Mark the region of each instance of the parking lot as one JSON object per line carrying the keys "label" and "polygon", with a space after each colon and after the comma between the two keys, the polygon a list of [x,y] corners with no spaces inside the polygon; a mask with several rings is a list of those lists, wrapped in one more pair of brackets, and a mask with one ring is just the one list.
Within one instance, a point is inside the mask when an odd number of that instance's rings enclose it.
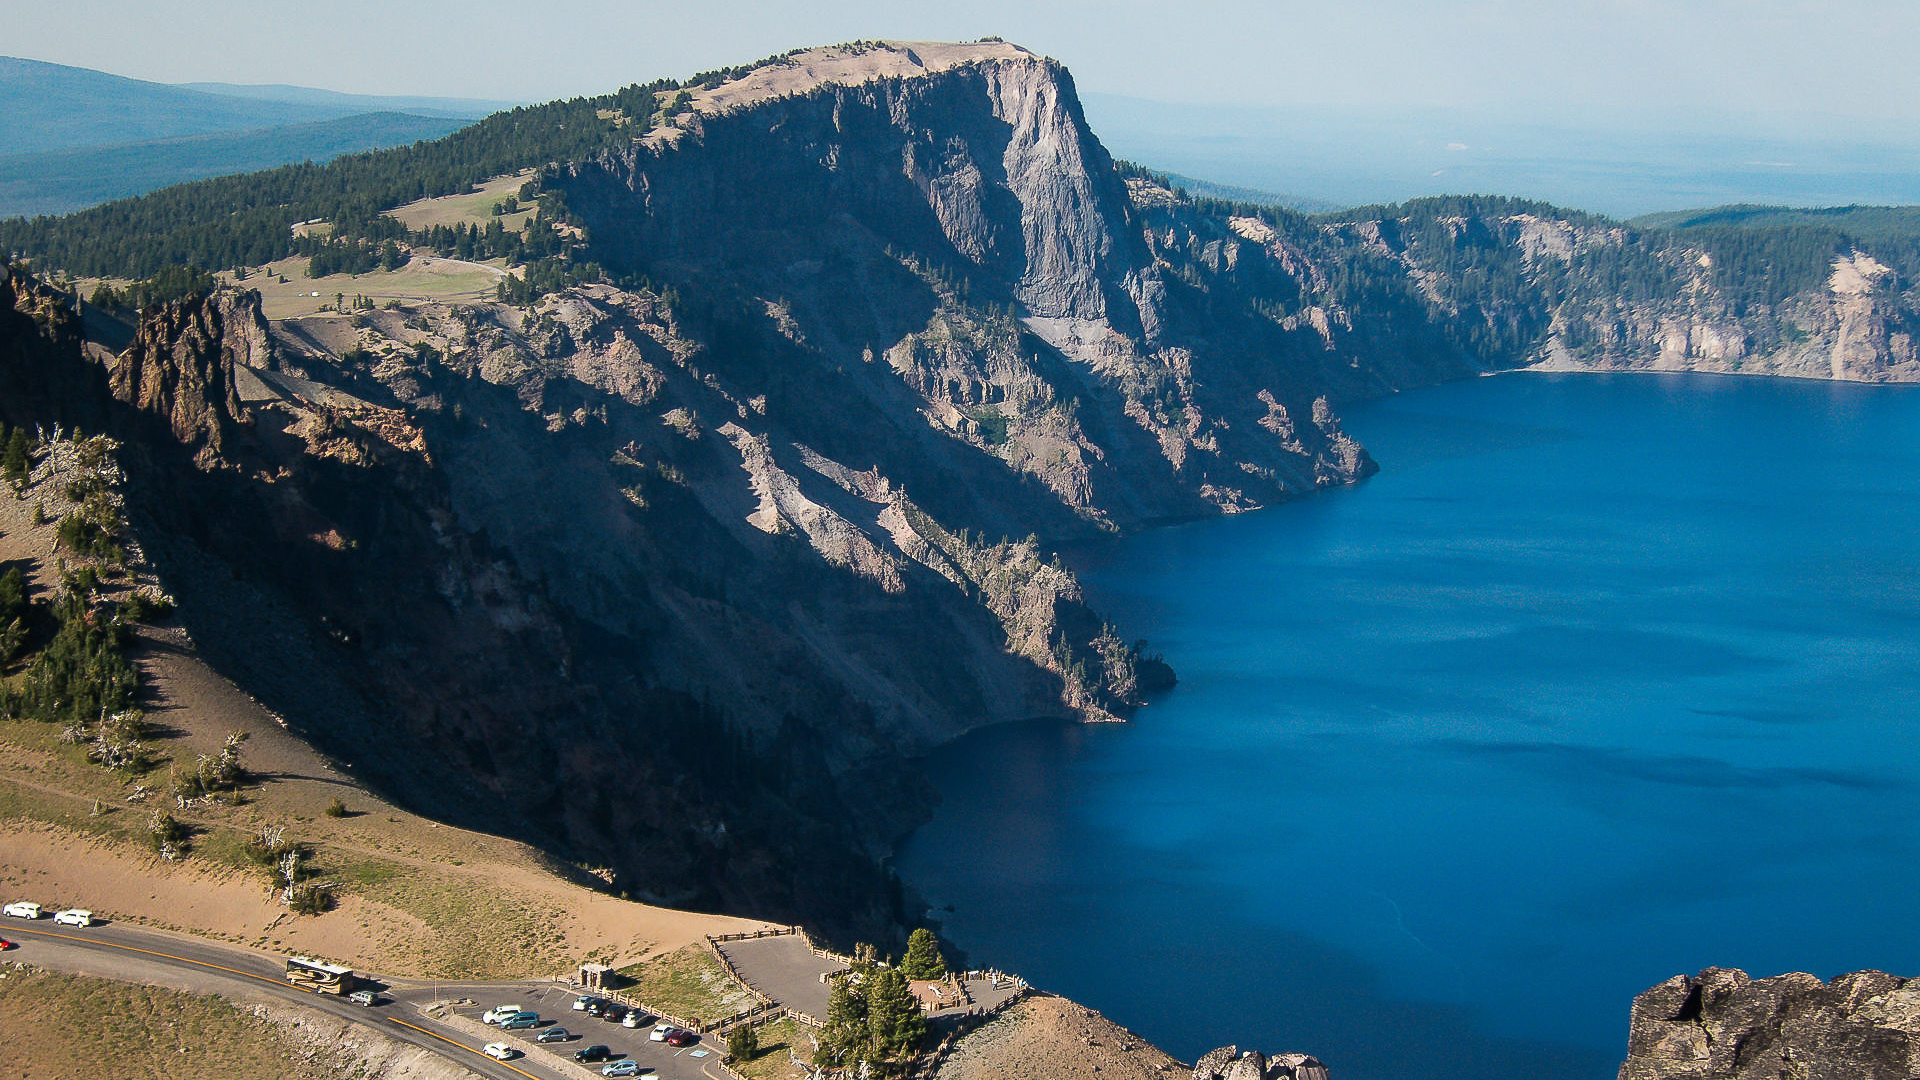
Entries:
{"label": "parking lot", "polygon": [[[513,1005],[540,1015],[539,1024],[529,1028],[499,1031],[489,1038],[507,1043],[531,1058],[572,1063],[575,1052],[594,1045],[607,1045],[612,1055],[608,1060],[635,1060],[641,1067],[641,1075],[667,1080],[685,1080],[705,1072],[703,1066],[723,1056],[704,1036],[688,1047],[677,1048],[649,1039],[656,1020],[649,1016],[642,1027],[630,1028],[572,1009],[577,993],[549,984],[529,985],[505,992],[496,992],[492,998],[477,998],[475,1004],[452,1010],[461,1018],[479,1023],[483,1014],[497,1006]],[[540,1034],[556,1027],[568,1030],[570,1038],[559,1042],[537,1043]],[[595,1062],[581,1066],[597,1076],[604,1062]]]}

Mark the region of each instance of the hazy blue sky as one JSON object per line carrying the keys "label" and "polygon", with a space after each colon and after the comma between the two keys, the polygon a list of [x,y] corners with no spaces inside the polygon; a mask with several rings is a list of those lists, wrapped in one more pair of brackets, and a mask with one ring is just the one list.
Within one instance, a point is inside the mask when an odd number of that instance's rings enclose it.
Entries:
{"label": "hazy blue sky", "polygon": [[354,91],[533,99],[599,91],[648,78],[743,62],[792,47],[866,37],[967,39],[995,33],[1067,62],[1083,89],[1174,101],[1317,106],[1339,111],[1394,109],[1407,102],[1519,117],[1575,116],[1671,129],[1723,126],[1808,130],[1839,121],[1912,122],[1920,111],[1920,5],[1900,0],[1288,0],[829,0],[820,3],[413,0],[199,0],[191,4],[105,0],[5,1],[0,51],[162,81],[282,82]]}

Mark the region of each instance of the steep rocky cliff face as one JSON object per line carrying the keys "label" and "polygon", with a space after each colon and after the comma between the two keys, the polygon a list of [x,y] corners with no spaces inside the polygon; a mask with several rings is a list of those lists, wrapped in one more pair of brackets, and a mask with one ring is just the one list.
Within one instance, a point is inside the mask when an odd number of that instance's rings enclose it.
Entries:
{"label": "steep rocky cliff face", "polygon": [[1061,66],[1001,42],[965,46],[867,45],[798,53],[686,94],[684,105],[604,118],[613,148],[546,166],[539,181],[608,278],[519,303],[421,304],[266,324],[248,293],[222,292],[149,309],[126,344],[83,343],[66,300],[13,273],[1,319],[0,407],[11,420],[109,427],[127,444],[132,520],[206,654],[295,727],[401,799],[473,825],[517,833],[639,895],[808,922],[826,933],[879,936],[908,913],[878,859],[927,809],[912,757],[981,724],[1031,717],[1122,718],[1171,674],[1095,611],[1051,546],[1166,519],[1249,509],[1369,475],[1374,463],[1338,426],[1339,402],[1541,359],[1601,366],[1713,355],[1900,378],[1912,345],[1898,273],[1851,254],[1823,293],[1752,310],[1701,264],[1615,224],[1488,199],[1321,220],[1199,202],[1111,161],[1087,126]]}
{"label": "steep rocky cliff face", "polygon": [[[998,43],[939,73],[787,87],[781,96],[729,97],[725,111],[695,114],[674,141],[647,140],[574,167],[556,181],[588,226],[595,259],[679,290],[701,335],[715,343],[705,369],[724,385],[764,390],[766,419],[829,457],[876,469],[911,490],[936,517],[978,522],[998,531],[1068,534],[1258,505],[1366,475],[1374,466],[1317,401],[1323,384],[1269,344],[1169,298],[1164,266],[1147,244],[1148,227],[1111,160],[1085,125],[1069,76],[1055,63]],[[849,405],[871,417],[856,433],[843,423]],[[874,70],[891,71],[880,59],[914,49],[875,49]]]}
{"label": "steep rocky cliff face", "polygon": [[1753,981],[1739,970],[1710,968],[1693,977],[1677,976],[1637,996],[1633,1006],[1628,1058],[1619,1071],[1620,1080],[1902,1080],[1920,1074],[1920,984],[1876,971],[1854,972],[1825,983],[1804,972]]}
{"label": "steep rocky cliff face", "polygon": [[1876,382],[1920,382],[1920,356],[1916,355],[1916,333],[1920,331],[1920,306],[1893,270],[1862,250],[1834,256],[1829,277],[1821,286],[1784,297],[1765,309],[1736,315],[1732,304],[1713,285],[1707,273],[1712,256],[1685,247],[1675,254],[1682,263],[1692,262],[1684,287],[1672,296],[1635,304],[1593,304],[1563,313],[1554,334],[1538,349],[1542,367],[1596,370],[1682,370]]}
{"label": "steep rocky cliff face", "polygon": [[97,425],[103,421],[106,397],[104,372],[96,366],[73,363],[85,346],[81,321],[74,313],[71,298],[55,292],[18,268],[0,262],[0,417],[16,424],[33,421],[70,427],[76,424]]}
{"label": "steep rocky cliff face", "polygon": [[270,358],[269,334],[255,294],[223,294],[213,303],[163,306],[140,324],[132,343],[111,369],[111,394],[118,400],[166,422],[174,439],[204,465],[218,461],[236,425],[248,421],[235,386],[236,369],[266,367]]}
{"label": "steep rocky cliff face", "polygon": [[[1321,257],[1365,273],[1367,262],[1378,260],[1363,295],[1379,296],[1380,272],[1408,282],[1431,317],[1487,367],[1536,366],[1549,370],[1692,371],[1880,382],[1920,381],[1915,335],[1920,329],[1920,288],[1892,263],[1911,263],[1911,244],[1890,245],[1901,257],[1878,258],[1866,241],[1804,239],[1805,251],[1786,244],[1729,267],[1729,257],[1743,254],[1740,237],[1631,228],[1616,222],[1514,200],[1447,198],[1320,222]],[[1813,260],[1813,280],[1792,264]],[[1784,231],[1766,239],[1794,239]]]}
{"label": "steep rocky cliff face", "polygon": [[[605,203],[596,230],[682,237],[683,255],[649,288],[573,287],[529,305],[432,305],[310,320],[276,340],[250,293],[222,292],[151,308],[102,373],[85,362],[52,292],[27,290],[50,315],[9,335],[34,377],[93,378],[89,393],[9,400],[13,420],[38,421],[45,400],[85,396],[127,447],[131,518],[205,654],[297,729],[399,797],[467,823],[520,834],[642,896],[808,921],[825,932],[879,936],[907,915],[876,859],[926,811],[909,758],[982,723],[1041,716],[1102,720],[1123,716],[1170,673],[1103,622],[1043,541],[1211,507],[1209,469],[1242,467],[1228,458],[1192,470],[1174,440],[1127,415],[1131,399],[1047,348],[1019,320],[1046,317],[1099,325],[1123,308],[1125,194],[1056,66],[1026,58],[1001,66],[968,63],[892,86],[891,104],[840,110],[853,135],[828,153],[867,178],[853,191],[817,181],[817,158],[763,130],[670,140],[647,159],[690,180],[639,184],[673,212]],[[1368,464],[1323,406],[1298,398],[1285,434],[1252,424],[1240,444],[1288,476],[1267,497],[1354,478]],[[704,213],[700,186],[728,181],[778,203]],[[885,113],[937,98],[922,120],[952,129],[903,137]],[[866,275],[858,281],[766,262],[772,248]],[[794,100],[793,135],[836,107],[816,89]],[[1013,307],[968,300],[967,258]],[[968,137],[995,149],[990,175],[960,163]],[[903,200],[921,206],[921,231],[894,229]],[[753,244],[730,249],[716,219],[749,231]],[[1250,407],[1264,418],[1286,408],[1270,393]]]}

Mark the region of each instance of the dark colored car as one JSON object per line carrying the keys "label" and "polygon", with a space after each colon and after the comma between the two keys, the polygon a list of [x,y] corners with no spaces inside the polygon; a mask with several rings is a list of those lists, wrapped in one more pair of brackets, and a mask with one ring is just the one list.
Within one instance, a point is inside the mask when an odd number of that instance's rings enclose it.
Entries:
{"label": "dark colored car", "polygon": [[610,1004],[604,1008],[600,1015],[601,1019],[611,1022],[619,1022],[626,1016],[629,1011],[626,1007]]}
{"label": "dark colored car", "polygon": [[614,1055],[608,1046],[601,1044],[595,1044],[575,1052],[573,1056],[576,1062],[599,1062],[611,1059]]}
{"label": "dark colored car", "polygon": [[699,1041],[699,1036],[694,1032],[684,1029],[676,1029],[668,1033],[664,1041],[669,1045],[677,1048],[691,1046]]}
{"label": "dark colored car", "polygon": [[590,1017],[601,1017],[608,1008],[612,1007],[610,1003],[602,1000],[596,1000],[589,1003],[584,1010]]}
{"label": "dark colored car", "polygon": [[541,1043],[564,1042],[569,1040],[573,1037],[566,1028],[555,1026],[540,1032],[536,1037],[536,1042]]}

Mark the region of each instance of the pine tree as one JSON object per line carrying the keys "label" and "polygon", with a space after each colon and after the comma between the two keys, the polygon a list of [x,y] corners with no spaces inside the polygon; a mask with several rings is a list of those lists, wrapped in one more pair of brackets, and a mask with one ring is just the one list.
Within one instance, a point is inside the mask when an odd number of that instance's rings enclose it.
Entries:
{"label": "pine tree", "polygon": [[871,1052],[867,1026],[867,1005],[864,995],[853,985],[852,976],[844,976],[836,980],[830,996],[824,1028],[820,1037],[821,1064],[836,1067],[844,1066],[865,1058]]}
{"label": "pine tree", "polygon": [[916,980],[928,980],[941,978],[947,973],[936,937],[929,929],[921,928],[913,931],[909,939],[905,955],[899,966],[899,970],[906,978]]}
{"label": "pine tree", "polygon": [[10,661],[18,654],[26,638],[26,619],[30,611],[23,574],[16,566],[0,577],[0,664]]}
{"label": "pine tree", "polygon": [[741,1023],[729,1032],[727,1041],[729,1061],[733,1063],[743,1063],[753,1058],[758,1053],[758,1041],[757,1034],[750,1023]]}
{"label": "pine tree", "polygon": [[0,452],[0,476],[13,484],[16,488],[24,486],[27,480],[30,460],[31,442],[24,428],[15,428],[6,442],[4,452]]}
{"label": "pine tree", "polygon": [[897,969],[879,969],[868,982],[866,988],[869,1033],[873,1044],[884,1060],[902,1066],[914,1056],[927,1034],[927,1024],[905,976]]}

